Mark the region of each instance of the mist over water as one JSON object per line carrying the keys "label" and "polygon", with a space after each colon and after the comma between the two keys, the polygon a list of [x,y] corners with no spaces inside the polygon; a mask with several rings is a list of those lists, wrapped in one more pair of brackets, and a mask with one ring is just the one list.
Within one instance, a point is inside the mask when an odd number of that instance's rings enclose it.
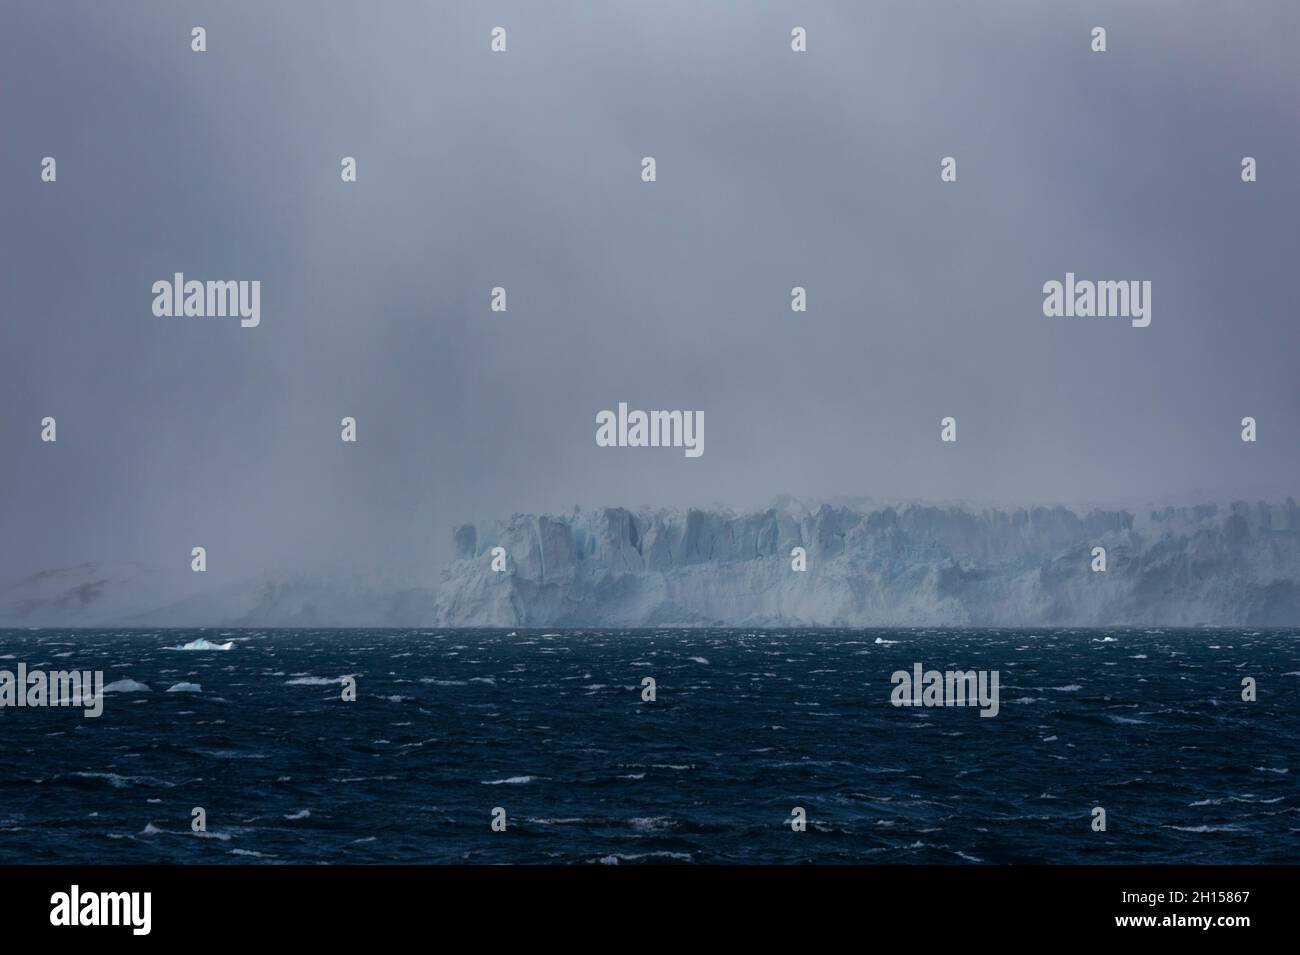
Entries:
{"label": "mist over water", "polygon": [[[617,631],[278,630],[274,631],[0,631],[0,668],[101,669],[109,686],[102,717],[86,720],[77,709],[0,709],[0,862],[458,862],[1244,863],[1293,861],[1300,820],[1300,717],[1292,704],[1300,676],[1295,630],[769,630]],[[897,708],[890,705],[890,674],[919,662],[928,669],[999,670],[1001,703],[997,718],[981,718],[977,708]],[[1245,675],[1258,681],[1258,702],[1240,700]],[[207,833],[190,831],[194,807],[206,809]],[[795,806],[807,810],[807,832],[790,831]],[[1107,832],[1090,830],[1095,806],[1107,809]],[[491,811],[507,810],[507,832],[490,831]],[[641,702],[641,680],[655,678],[657,701]],[[357,701],[339,699],[345,676],[356,678]]]}

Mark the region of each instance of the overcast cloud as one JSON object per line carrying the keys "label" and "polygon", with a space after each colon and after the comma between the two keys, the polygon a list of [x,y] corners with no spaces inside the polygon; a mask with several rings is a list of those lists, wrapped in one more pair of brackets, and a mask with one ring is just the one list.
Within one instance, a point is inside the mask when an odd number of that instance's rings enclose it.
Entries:
{"label": "overcast cloud", "polygon": [[[507,514],[596,504],[757,506],[780,493],[1041,502],[1256,498],[1294,493],[1300,468],[1300,338],[1293,283],[1300,254],[1295,3],[1144,2],[610,3],[9,2],[0,15],[0,578],[93,559],[185,564],[198,543],[222,576],[287,562],[436,568],[446,558],[453,524]],[[618,405],[703,410],[706,454],[595,447],[595,413]],[[261,280],[261,324],[153,316],[151,283],[180,271],[189,278]],[[1043,317],[1041,285],[1069,271],[1081,278],[1152,281],[1152,323]],[[1109,52],[1090,53],[1089,29],[1107,27]],[[957,157],[958,183],[939,182],[939,159]],[[943,416],[958,418],[957,445],[938,441]],[[508,53],[489,53],[489,30],[508,29]],[[209,53],[189,51],[193,25],[207,27]],[[342,416],[357,417],[358,444],[339,441]],[[509,312],[489,312],[489,291],[507,287]],[[790,312],[792,286],[808,288],[809,312]],[[357,157],[359,182],[340,182],[341,157]],[[808,54],[790,52],[792,26],[808,29]],[[38,440],[43,416],[58,418],[58,443]],[[1239,440],[1244,415],[1258,418],[1258,444]],[[57,158],[58,183],[40,182],[41,157]],[[1258,158],[1259,182],[1241,183],[1240,160]],[[658,182],[639,181],[644,155],[657,158]]]}

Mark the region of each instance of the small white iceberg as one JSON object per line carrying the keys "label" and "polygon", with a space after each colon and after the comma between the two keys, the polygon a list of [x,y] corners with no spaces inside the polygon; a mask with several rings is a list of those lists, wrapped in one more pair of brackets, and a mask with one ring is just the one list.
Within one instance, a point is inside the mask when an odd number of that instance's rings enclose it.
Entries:
{"label": "small white iceberg", "polygon": [[149,692],[149,687],[145,684],[128,678],[109,683],[108,685],[104,686],[102,692]]}
{"label": "small white iceberg", "polygon": [[179,682],[169,688],[166,692],[171,693],[179,693],[183,692],[194,693],[201,693],[202,689],[200,684],[188,682]]}
{"label": "small white iceberg", "polygon": [[234,645],[233,641],[222,644],[211,642],[203,638],[199,638],[179,647],[171,647],[167,649],[182,651],[228,651],[233,649]]}

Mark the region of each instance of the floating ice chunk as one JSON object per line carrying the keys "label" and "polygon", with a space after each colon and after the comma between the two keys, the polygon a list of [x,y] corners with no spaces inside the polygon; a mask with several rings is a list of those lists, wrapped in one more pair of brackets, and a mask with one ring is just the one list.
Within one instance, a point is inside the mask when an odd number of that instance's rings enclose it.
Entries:
{"label": "floating ice chunk", "polygon": [[149,687],[145,684],[129,678],[115,681],[103,687],[102,692],[106,693],[111,692],[149,692]]}
{"label": "floating ice chunk", "polygon": [[234,648],[234,641],[221,644],[211,642],[203,638],[199,638],[181,646],[168,648],[172,650],[189,651],[228,651]]}

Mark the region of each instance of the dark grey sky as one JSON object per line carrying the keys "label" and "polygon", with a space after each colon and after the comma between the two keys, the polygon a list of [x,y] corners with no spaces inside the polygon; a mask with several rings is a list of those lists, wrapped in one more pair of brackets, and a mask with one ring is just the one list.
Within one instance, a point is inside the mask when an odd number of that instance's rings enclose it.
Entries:
{"label": "dark grey sky", "polygon": [[[437,567],[458,521],[583,503],[759,505],[778,493],[1040,502],[1209,499],[1294,493],[1300,468],[1300,337],[1292,282],[1300,252],[1296,49],[1300,6],[1292,2],[936,3],[44,3],[10,0],[0,16],[0,577],[91,559],[183,564],[199,542],[223,577],[286,561]],[[1153,324],[1044,318],[1041,285],[1069,270],[1083,278],[1151,280]],[[618,404],[704,411],[706,454],[595,447],[595,413]],[[262,323],[153,317],[151,283],[179,271],[198,279],[261,279]],[[959,443],[939,444],[938,420],[957,416]],[[358,445],[339,442],[342,416],[358,417]],[[1258,445],[1238,440],[1243,415],[1259,419]],[[42,416],[58,418],[58,444],[38,441]],[[958,183],[939,183],[939,159],[957,157]],[[789,312],[791,286],[808,288],[809,312]],[[1240,182],[1241,156],[1258,158],[1260,182]],[[1109,52],[1089,52],[1089,29],[1107,27]],[[489,30],[507,27],[508,53],[489,53]],[[189,52],[193,25],[207,27],[209,53]],[[808,28],[809,53],[789,51],[793,25]],[[359,183],[340,182],[342,156],[358,158]],[[640,182],[641,156],[656,156],[659,182]],[[488,311],[494,285],[508,288],[508,313]],[[41,184],[39,162],[55,156],[59,182]]]}

